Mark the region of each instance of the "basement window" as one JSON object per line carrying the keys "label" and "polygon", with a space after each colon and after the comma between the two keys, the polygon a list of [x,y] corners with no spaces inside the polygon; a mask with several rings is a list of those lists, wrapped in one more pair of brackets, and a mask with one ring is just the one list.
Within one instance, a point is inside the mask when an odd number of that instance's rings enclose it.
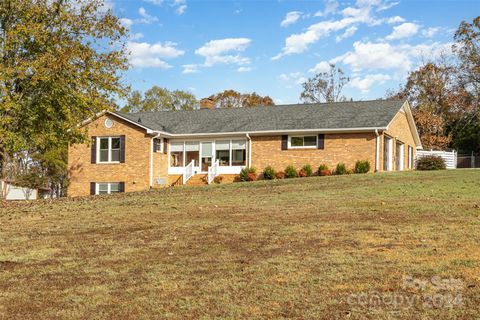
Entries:
{"label": "basement window", "polygon": [[317,146],[317,136],[313,135],[315,136],[289,136],[289,148],[295,149],[296,148],[316,148]]}
{"label": "basement window", "polygon": [[120,191],[121,189],[120,184],[119,182],[116,182],[112,183],[97,183],[96,186],[96,194],[108,194],[122,192]]}

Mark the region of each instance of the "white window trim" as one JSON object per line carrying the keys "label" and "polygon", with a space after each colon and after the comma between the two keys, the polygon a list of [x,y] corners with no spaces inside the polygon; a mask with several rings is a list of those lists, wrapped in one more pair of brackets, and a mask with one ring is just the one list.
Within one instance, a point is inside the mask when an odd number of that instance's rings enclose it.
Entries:
{"label": "white window trim", "polygon": [[[288,149],[317,149],[318,147],[318,135],[289,135],[288,138]],[[291,145],[291,141],[292,137],[303,137],[301,138],[309,137],[313,137],[311,136],[315,137],[315,142],[316,140],[315,146],[293,146]]]}
{"label": "white window trim", "polygon": [[[96,157],[97,159],[96,163],[99,164],[118,164],[121,162],[119,161],[111,161],[112,153],[112,138],[117,138],[121,139],[120,136],[105,136],[101,137],[97,137],[96,146],[97,144],[97,153]],[[107,138],[108,140],[108,161],[101,161],[100,156],[100,141],[101,139],[105,139]],[[122,152],[121,149],[121,144],[120,147],[120,153]]]}
{"label": "white window trim", "polygon": [[[118,184],[119,190],[120,188],[120,182],[99,182],[95,183],[95,195],[99,195],[100,194],[99,185],[102,184],[107,184],[107,194],[111,194],[111,185],[114,184]],[[119,192],[113,192],[116,193],[121,193],[121,191],[117,191]]]}

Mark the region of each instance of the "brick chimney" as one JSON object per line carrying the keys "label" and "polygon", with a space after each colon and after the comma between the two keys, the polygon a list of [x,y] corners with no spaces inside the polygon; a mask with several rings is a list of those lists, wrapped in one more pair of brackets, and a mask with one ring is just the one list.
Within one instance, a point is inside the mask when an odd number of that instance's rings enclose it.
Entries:
{"label": "brick chimney", "polygon": [[204,98],[200,100],[200,109],[214,109],[215,107],[215,103],[214,99],[210,98]]}

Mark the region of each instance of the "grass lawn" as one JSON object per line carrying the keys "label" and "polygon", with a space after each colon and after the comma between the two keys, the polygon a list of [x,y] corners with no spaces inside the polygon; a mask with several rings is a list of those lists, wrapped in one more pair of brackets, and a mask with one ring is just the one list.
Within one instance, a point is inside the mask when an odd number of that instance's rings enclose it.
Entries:
{"label": "grass lawn", "polygon": [[201,187],[178,187],[151,193],[142,193],[49,202],[11,203],[0,207],[0,319],[86,318],[135,319],[157,318],[216,318],[379,319],[480,319],[480,170],[456,170],[439,172],[420,172],[322,177]]}

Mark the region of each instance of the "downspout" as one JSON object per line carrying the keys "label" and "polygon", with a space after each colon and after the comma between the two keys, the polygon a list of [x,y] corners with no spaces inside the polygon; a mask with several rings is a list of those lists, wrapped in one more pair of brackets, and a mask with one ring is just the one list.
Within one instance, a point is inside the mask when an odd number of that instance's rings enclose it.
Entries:
{"label": "downspout", "polygon": [[248,157],[247,166],[250,167],[251,165],[251,149],[252,151],[251,145],[251,141],[252,141],[250,136],[249,133],[246,133],[246,137],[248,141]]}
{"label": "downspout", "polygon": [[157,135],[152,137],[150,143],[150,191],[152,190],[153,186],[153,143],[154,139],[155,139],[159,138],[161,134],[159,132]]}
{"label": "downspout", "polygon": [[379,170],[379,160],[380,150],[379,152],[380,144],[380,135],[378,131],[378,129],[375,129],[376,138],[376,142],[375,159],[375,172],[378,172]]}

